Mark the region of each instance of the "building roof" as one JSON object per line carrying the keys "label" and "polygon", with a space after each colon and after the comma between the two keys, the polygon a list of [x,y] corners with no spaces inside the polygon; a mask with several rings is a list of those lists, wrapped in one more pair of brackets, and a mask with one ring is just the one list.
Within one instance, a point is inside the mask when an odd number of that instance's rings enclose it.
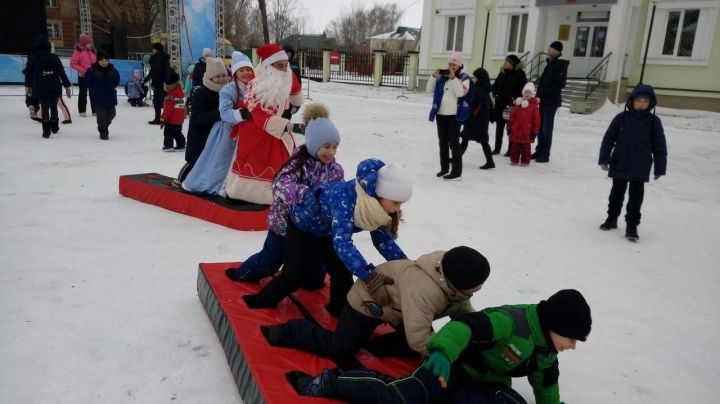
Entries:
{"label": "building roof", "polygon": [[380,34],[371,37],[371,39],[384,39],[407,40],[418,40],[420,36],[420,30],[415,28],[405,27],[399,26],[396,31]]}

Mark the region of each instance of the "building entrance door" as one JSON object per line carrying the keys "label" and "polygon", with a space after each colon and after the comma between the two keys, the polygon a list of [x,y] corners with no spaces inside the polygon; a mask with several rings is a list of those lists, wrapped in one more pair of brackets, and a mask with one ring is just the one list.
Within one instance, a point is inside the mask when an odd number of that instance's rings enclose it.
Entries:
{"label": "building entrance door", "polygon": [[603,58],[608,27],[607,23],[578,23],[575,27],[575,32],[574,41],[568,75],[571,77],[583,77]]}

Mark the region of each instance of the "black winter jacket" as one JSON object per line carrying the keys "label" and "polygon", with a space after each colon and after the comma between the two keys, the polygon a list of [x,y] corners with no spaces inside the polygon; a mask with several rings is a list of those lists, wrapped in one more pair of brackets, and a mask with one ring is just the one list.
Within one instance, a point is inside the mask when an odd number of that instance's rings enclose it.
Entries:
{"label": "black winter jacket", "polygon": [[170,58],[168,54],[162,51],[158,51],[151,56],[149,62],[150,68],[150,72],[144,80],[144,84],[151,80],[152,80],[151,86],[155,89],[163,88],[164,82],[169,76],[170,66],[169,62]]}
{"label": "black winter jacket", "polygon": [[192,112],[190,115],[185,156],[185,160],[190,163],[196,162],[203,150],[207,141],[210,132],[214,124],[221,119],[219,111],[219,93],[202,86],[198,88],[193,92],[192,105]]}
{"label": "black winter jacket", "polygon": [[38,98],[57,98],[61,96],[62,87],[69,87],[71,84],[66,74],[62,63],[57,55],[50,53],[51,46],[46,37],[39,37],[35,39],[35,51],[28,56],[25,72],[25,86],[32,88],[32,96]]}
{"label": "black winter jacket", "polygon": [[540,100],[541,104],[549,105],[559,107],[562,101],[561,94],[562,89],[565,87],[566,83],[569,61],[562,60],[558,58],[552,59],[548,58],[546,66],[538,82],[536,95]]}
{"label": "black winter jacket", "polygon": [[488,128],[491,112],[493,109],[493,103],[490,96],[491,88],[489,80],[485,82],[480,82],[473,84],[473,97],[470,104],[470,115],[467,121],[464,122],[461,135],[464,140],[470,140],[484,143],[488,143]]}

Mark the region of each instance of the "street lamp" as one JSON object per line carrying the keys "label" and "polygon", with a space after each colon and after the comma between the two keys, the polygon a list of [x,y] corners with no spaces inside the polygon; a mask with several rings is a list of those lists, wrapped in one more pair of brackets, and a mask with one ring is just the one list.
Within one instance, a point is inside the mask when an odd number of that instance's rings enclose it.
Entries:
{"label": "street lamp", "polygon": [[484,69],[485,55],[487,42],[487,38],[489,26],[490,11],[494,8],[495,4],[495,0],[485,0],[485,8],[487,13],[486,16],[485,31],[483,47],[481,65]]}

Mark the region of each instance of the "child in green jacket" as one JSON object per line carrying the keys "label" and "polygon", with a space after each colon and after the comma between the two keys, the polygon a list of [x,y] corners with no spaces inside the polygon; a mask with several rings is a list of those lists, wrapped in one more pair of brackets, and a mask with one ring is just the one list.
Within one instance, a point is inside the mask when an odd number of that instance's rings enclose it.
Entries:
{"label": "child in green jacket", "polygon": [[319,375],[314,377],[298,372],[289,372],[286,377],[301,395],[336,398],[355,403],[424,403],[428,402],[489,403],[497,404],[526,402],[511,386],[511,377],[528,377],[537,404],[559,404],[560,400],[558,381],[559,373],[557,354],[568,349],[574,350],[578,340],[585,341],[591,329],[591,310],[581,293],[574,290],[562,290],[538,304],[526,304],[488,308],[476,313],[463,313],[444,326],[428,343],[429,358],[410,375],[394,379],[375,371],[355,370],[342,373],[336,369],[326,369]]}

